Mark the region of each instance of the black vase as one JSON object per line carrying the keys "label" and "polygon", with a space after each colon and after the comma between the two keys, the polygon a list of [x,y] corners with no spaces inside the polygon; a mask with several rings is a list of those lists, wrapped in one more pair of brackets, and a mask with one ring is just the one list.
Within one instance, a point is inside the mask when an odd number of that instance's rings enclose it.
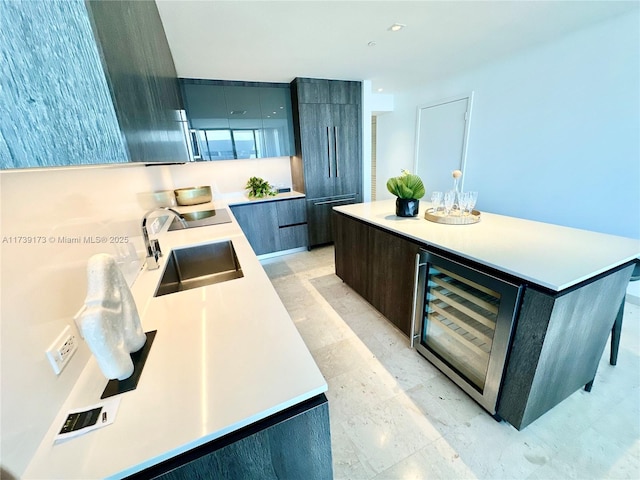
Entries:
{"label": "black vase", "polygon": [[419,205],[419,199],[412,199],[396,198],[396,215],[400,217],[414,217],[418,215]]}

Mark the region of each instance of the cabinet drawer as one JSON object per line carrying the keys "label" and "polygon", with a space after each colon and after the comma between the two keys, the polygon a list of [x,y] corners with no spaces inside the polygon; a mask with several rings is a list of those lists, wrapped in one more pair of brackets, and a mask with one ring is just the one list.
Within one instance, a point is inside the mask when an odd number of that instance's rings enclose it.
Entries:
{"label": "cabinet drawer", "polygon": [[282,227],[279,228],[280,242],[280,246],[282,250],[292,249],[300,247],[306,247],[308,244],[308,238],[307,223],[302,224]]}
{"label": "cabinet drawer", "polygon": [[307,222],[306,207],[306,202],[304,198],[300,198],[300,199],[277,201],[276,206],[278,218],[278,225],[281,227],[289,226],[306,223]]}
{"label": "cabinet drawer", "polygon": [[333,241],[332,227],[331,222],[331,216],[334,206],[346,205],[356,203],[356,194],[337,197],[329,197],[307,200],[309,246],[313,246],[328,243]]}

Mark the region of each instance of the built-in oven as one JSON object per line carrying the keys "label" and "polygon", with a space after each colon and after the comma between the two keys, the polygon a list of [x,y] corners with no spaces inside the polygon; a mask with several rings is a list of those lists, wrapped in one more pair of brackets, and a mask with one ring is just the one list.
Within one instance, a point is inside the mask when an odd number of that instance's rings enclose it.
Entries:
{"label": "built-in oven", "polygon": [[521,290],[521,286],[422,249],[416,258],[414,305],[411,343],[421,355],[431,362],[490,413],[495,415],[499,393]]}

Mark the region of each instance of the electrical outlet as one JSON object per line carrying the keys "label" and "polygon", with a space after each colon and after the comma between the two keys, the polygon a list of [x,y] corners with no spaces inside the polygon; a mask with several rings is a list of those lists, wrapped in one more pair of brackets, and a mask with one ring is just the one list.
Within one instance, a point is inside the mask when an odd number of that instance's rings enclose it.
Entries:
{"label": "electrical outlet", "polygon": [[46,352],[46,355],[56,375],[59,375],[71,358],[77,349],[77,341],[75,336],[72,332],[71,328],[68,324],[58,337],[50,346]]}

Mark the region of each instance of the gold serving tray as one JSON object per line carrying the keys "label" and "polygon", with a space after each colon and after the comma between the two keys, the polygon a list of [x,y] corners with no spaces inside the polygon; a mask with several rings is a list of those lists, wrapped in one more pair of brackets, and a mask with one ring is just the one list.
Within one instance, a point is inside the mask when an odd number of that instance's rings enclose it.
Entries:
{"label": "gold serving tray", "polygon": [[443,224],[456,225],[462,225],[478,223],[481,218],[480,212],[476,210],[472,210],[471,215],[462,215],[464,216],[452,215],[446,216],[440,213],[434,214],[433,207],[426,210],[424,218],[432,222]]}

